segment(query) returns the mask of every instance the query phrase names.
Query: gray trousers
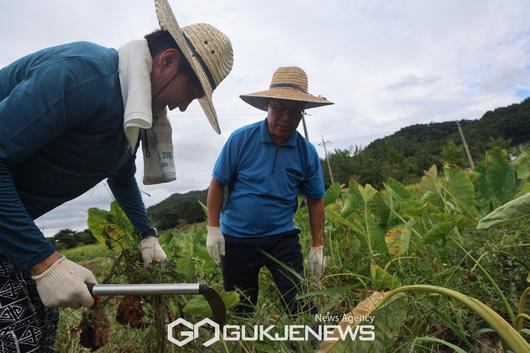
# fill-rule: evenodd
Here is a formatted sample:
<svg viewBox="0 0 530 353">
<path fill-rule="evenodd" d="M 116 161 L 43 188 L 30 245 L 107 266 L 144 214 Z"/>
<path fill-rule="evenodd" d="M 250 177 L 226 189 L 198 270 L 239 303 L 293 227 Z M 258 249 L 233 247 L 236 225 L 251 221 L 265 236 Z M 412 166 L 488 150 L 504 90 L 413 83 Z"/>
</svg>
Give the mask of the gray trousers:
<svg viewBox="0 0 530 353">
<path fill-rule="evenodd" d="M 28 272 L 19 271 L 0 254 L 0 353 L 50 353 L 54 352 L 55 338 L 59 315 L 57 309 L 48 308 L 43 305 L 37 292 L 35 283 Z"/>
</svg>

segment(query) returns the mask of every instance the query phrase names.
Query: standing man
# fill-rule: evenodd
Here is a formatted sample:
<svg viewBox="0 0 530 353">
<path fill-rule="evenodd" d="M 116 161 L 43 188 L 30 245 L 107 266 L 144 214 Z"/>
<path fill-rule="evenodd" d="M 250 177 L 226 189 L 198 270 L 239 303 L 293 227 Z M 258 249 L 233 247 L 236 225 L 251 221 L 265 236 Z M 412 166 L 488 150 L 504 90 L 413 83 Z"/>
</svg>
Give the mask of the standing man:
<svg viewBox="0 0 530 353">
<path fill-rule="evenodd" d="M 166 256 L 156 237 L 156 231 L 148 219 L 135 177 L 135 159 L 141 136 L 145 167 L 144 183 L 150 184 L 175 180 L 170 127 L 165 108 L 184 110 L 194 99 L 198 99 L 214 129 L 220 133 L 212 100 L 212 92 L 231 70 L 233 57 L 230 41 L 222 32 L 207 24 L 196 24 L 180 28 L 166 0 L 154 0 L 161 29 L 116 50 L 85 42 L 79 42 L 48 48 L 26 56 L 0 70 L 0 352 L 53 352 L 58 313 L 53 307 L 89 307 L 94 302 L 85 283 L 97 281 L 91 271 L 61 256 L 47 240 L 35 224 L 34 219 L 89 190 L 105 178 L 116 199 L 132 222 L 140 239 L 140 248 L 144 265 L 163 260 Z"/>
<path fill-rule="evenodd" d="M 241 96 L 244 101 L 261 110 L 268 111 L 266 120 L 239 128 L 228 139 L 215 165 L 208 193 L 208 223 L 207 250 L 217 264 L 221 261 L 225 290 L 239 289 L 244 295 L 238 311 L 248 313 L 253 311 L 258 295 L 258 275 L 261 267 L 266 266 L 270 271 L 280 293 L 282 302 L 289 314 L 296 314 L 307 309 L 293 298 L 300 289 L 300 278 L 303 274 L 303 259 L 298 235 L 300 231 L 294 226 L 294 214 L 298 207 L 297 197 L 300 193 L 306 197 L 312 238 L 312 244 L 307 261 L 309 274 L 318 281 L 324 269 L 323 253 L 324 185 L 320 160 L 315 148 L 296 131 L 306 109 L 333 104 L 325 98 L 308 94 L 308 83 L 306 73 L 299 67 L 280 67 L 274 72 L 270 89 Z M 270 256 L 291 268 L 297 275 L 286 269 L 270 258 Z M 228 187 L 229 193 L 223 208 L 224 186 Z"/>
</svg>

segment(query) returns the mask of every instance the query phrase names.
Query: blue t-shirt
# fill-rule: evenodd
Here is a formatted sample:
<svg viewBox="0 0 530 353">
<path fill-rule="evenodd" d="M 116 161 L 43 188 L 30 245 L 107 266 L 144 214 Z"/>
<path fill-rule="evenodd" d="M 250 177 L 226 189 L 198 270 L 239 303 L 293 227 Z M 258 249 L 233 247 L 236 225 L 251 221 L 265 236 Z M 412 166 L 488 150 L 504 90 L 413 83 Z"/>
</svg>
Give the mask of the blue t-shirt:
<svg viewBox="0 0 530 353">
<path fill-rule="evenodd" d="M 297 196 L 302 194 L 309 198 L 321 198 L 325 192 L 320 160 L 315 148 L 296 131 L 280 146 L 274 143 L 268 131 L 267 120 L 245 126 L 232 133 L 222 150 L 214 167 L 213 178 L 229 187 L 229 194 L 221 215 L 221 231 L 228 236 L 241 237 L 278 235 L 295 229 L 293 216 L 297 208 Z"/>
</svg>

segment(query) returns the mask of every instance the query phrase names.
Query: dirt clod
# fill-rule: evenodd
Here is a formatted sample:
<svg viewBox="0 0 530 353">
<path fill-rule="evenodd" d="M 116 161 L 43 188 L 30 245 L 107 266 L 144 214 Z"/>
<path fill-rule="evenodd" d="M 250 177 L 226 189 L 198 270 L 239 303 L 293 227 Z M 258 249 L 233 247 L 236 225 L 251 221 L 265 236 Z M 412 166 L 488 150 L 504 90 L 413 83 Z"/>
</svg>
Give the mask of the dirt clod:
<svg viewBox="0 0 530 353">
<path fill-rule="evenodd" d="M 84 313 L 81 320 L 80 325 L 81 330 L 80 335 L 80 342 L 82 346 L 90 349 L 93 351 L 107 344 L 108 340 L 110 325 L 102 306 L 97 304 L 93 307 Z"/>
<path fill-rule="evenodd" d="M 138 328 L 142 327 L 142 319 L 144 315 L 143 309 L 141 305 L 141 298 L 138 296 L 126 296 L 120 301 L 117 312 L 116 317 L 117 322 L 123 325 L 127 325 L 134 328 Z"/>
</svg>

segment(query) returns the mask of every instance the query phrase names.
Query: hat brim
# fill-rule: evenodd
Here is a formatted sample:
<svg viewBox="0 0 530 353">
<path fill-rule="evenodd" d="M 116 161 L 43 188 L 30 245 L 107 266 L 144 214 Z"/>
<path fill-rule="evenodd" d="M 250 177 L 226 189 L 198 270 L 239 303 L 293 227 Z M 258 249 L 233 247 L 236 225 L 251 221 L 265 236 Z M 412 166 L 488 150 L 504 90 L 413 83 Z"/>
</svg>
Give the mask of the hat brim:
<svg viewBox="0 0 530 353">
<path fill-rule="evenodd" d="M 172 10 L 167 0 L 155 0 L 155 8 L 160 27 L 169 32 L 177 44 L 186 59 L 190 64 L 194 72 L 197 76 L 199 80 L 205 95 L 198 100 L 206 116 L 212 127 L 217 134 L 221 133 L 215 109 L 213 103 L 212 96 L 213 90 L 206 75 L 199 62 L 193 55 L 185 40 L 183 32 L 179 26 Z"/>
<path fill-rule="evenodd" d="M 267 111 L 267 100 L 276 99 L 296 101 L 305 103 L 304 109 L 308 109 L 328 105 L 335 104 L 323 97 L 317 97 L 299 90 L 290 88 L 273 88 L 268 90 L 251 93 L 239 96 L 241 99 L 252 106 L 261 110 Z"/>
</svg>

